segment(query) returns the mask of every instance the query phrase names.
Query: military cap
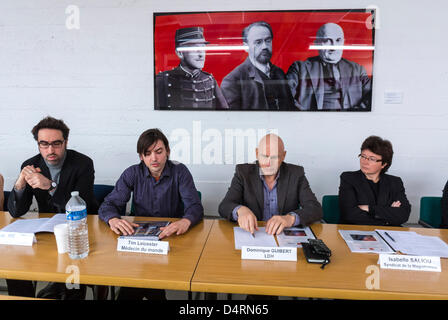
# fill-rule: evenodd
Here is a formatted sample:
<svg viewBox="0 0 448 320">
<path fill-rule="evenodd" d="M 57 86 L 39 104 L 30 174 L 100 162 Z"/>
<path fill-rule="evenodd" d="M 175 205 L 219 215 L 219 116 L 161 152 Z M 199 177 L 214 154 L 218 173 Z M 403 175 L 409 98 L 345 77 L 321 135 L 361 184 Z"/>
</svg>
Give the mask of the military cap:
<svg viewBox="0 0 448 320">
<path fill-rule="evenodd" d="M 200 43 L 206 44 L 210 43 L 206 41 L 203 34 L 203 28 L 201 27 L 187 27 L 189 28 L 185 28 L 177 29 L 175 35 L 175 46 L 178 47 L 187 44 L 191 44 Z"/>
</svg>

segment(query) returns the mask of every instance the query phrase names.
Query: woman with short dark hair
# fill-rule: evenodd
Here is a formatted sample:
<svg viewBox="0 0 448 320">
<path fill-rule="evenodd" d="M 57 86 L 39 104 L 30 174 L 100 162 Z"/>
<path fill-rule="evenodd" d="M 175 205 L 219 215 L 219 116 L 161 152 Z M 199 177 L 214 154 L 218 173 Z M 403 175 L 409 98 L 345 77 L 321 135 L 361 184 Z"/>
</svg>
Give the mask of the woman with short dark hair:
<svg viewBox="0 0 448 320">
<path fill-rule="evenodd" d="M 341 180 L 339 190 L 340 223 L 349 224 L 376 225 L 390 225 L 399 226 L 407 221 L 410 215 L 411 207 L 407 199 L 401 178 L 384 173 L 389 169 L 392 162 L 393 154 L 392 144 L 388 140 L 384 140 L 377 136 L 370 136 L 363 143 L 361 147 L 361 152 L 358 156 L 360 160 L 360 170 L 351 172 L 343 172 L 340 177 Z"/>
</svg>

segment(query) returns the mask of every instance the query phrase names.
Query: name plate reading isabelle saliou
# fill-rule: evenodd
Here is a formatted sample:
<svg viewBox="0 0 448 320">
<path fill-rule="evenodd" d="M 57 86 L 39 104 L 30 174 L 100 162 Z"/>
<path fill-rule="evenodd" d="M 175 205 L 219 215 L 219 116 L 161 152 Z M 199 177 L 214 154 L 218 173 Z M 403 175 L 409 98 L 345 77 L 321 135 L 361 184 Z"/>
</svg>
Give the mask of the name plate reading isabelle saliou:
<svg viewBox="0 0 448 320">
<path fill-rule="evenodd" d="M 141 239 L 127 239 L 124 237 L 119 237 L 117 245 L 117 251 L 142 253 L 167 255 L 169 250 L 169 241 L 154 241 Z"/>
<path fill-rule="evenodd" d="M 27 246 L 31 246 L 34 244 L 33 243 L 37 242 L 34 233 L 29 233 L 11 232 L 7 232 L 1 231 L 0 234 L 0 244 L 15 245 Z"/>
<path fill-rule="evenodd" d="M 441 272 L 441 268 L 440 257 L 426 256 L 414 256 L 402 255 L 384 254 L 380 254 L 379 259 L 380 268 L 385 269 L 410 270 L 415 271 L 424 271 Z"/>
<path fill-rule="evenodd" d="M 268 247 L 246 246 L 242 246 L 241 253 L 241 259 L 258 260 L 264 260 L 285 261 L 297 261 L 297 247 Z"/>
</svg>

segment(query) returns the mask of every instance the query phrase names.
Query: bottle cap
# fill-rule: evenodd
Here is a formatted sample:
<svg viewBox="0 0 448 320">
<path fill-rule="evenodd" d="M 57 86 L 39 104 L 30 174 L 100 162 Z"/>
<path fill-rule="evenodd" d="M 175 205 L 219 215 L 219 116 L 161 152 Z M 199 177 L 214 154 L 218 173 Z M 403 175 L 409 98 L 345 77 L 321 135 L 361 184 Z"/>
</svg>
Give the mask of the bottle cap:
<svg viewBox="0 0 448 320">
<path fill-rule="evenodd" d="M 71 194 L 71 196 L 79 196 L 79 191 L 72 191 Z"/>
</svg>

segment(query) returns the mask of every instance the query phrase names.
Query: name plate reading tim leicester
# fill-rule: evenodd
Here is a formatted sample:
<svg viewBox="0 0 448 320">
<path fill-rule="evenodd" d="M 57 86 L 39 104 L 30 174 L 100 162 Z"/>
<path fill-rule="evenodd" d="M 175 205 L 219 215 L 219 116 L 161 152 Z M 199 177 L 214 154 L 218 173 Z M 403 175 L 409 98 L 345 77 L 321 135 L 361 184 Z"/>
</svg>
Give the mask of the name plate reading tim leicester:
<svg viewBox="0 0 448 320">
<path fill-rule="evenodd" d="M 297 261 L 297 247 L 266 247 L 246 246 L 242 246 L 241 255 L 241 259 L 262 260 L 290 261 Z"/>
<path fill-rule="evenodd" d="M 117 244 L 117 251 L 132 252 L 155 254 L 167 255 L 169 250 L 169 242 L 165 241 L 155 241 L 139 239 L 128 239 L 120 237 Z"/>
</svg>

